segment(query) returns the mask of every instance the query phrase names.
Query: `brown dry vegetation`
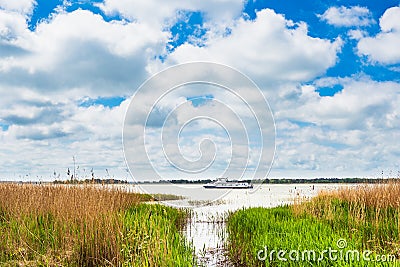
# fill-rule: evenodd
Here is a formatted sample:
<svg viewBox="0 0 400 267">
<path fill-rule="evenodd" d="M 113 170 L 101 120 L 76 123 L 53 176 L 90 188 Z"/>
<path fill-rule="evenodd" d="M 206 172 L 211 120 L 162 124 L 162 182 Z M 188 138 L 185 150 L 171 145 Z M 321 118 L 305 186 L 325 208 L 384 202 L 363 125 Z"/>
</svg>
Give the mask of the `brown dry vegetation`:
<svg viewBox="0 0 400 267">
<path fill-rule="evenodd" d="M 0 184 L 0 195 L 1 207 L 14 216 L 23 216 L 27 214 L 32 214 L 36 215 L 46 213 L 50 213 L 55 217 L 70 222 L 95 219 L 98 214 L 112 212 L 124 209 L 145 200 L 150 200 L 151 196 L 131 193 L 117 187 L 112 189 L 103 186 L 81 185 L 46 185 L 24 184 Z"/>
<path fill-rule="evenodd" d="M 35 266 L 39 265 L 52 266 L 112 266 L 126 264 L 130 266 L 157 266 L 158 259 L 153 259 L 166 251 L 170 254 L 176 248 L 170 246 L 176 246 L 184 251 L 191 261 L 191 251 L 186 247 L 177 231 L 185 216 L 184 212 L 158 205 L 143 205 L 139 202 L 151 200 L 151 196 L 132 193 L 116 188 L 110 189 L 106 187 L 95 185 L 34 185 L 0 184 L 0 261 L 10 266 L 21 265 Z M 166 241 L 158 248 L 164 252 L 157 251 L 154 242 L 158 244 L 161 239 L 172 239 L 168 245 Z M 147 244 L 152 249 L 146 251 L 142 250 L 143 244 Z"/>
<path fill-rule="evenodd" d="M 400 182 L 393 180 L 389 180 L 385 183 L 375 184 L 366 184 L 355 186 L 346 187 L 331 191 L 322 191 L 317 196 L 306 202 L 300 201 L 296 202 L 292 207 L 294 214 L 299 215 L 304 214 L 308 214 L 314 217 L 328 222 L 335 228 L 340 228 L 347 229 L 347 233 L 351 236 L 357 236 L 362 238 L 363 248 L 368 248 L 377 251 L 388 251 L 399 256 L 400 242 Z"/>
</svg>

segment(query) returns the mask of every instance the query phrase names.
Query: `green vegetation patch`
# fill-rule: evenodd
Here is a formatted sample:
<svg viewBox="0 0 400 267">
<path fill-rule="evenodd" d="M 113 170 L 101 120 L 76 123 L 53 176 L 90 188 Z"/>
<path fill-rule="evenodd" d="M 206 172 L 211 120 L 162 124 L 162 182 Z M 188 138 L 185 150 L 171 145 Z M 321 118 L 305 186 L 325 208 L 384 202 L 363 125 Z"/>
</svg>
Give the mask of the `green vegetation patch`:
<svg viewBox="0 0 400 267">
<path fill-rule="evenodd" d="M 238 266 L 395 266 L 396 250 L 393 249 L 393 243 L 398 241 L 398 211 L 393 209 L 382 211 L 378 214 L 371 208 L 364 214 L 368 214 L 362 220 L 354 218 L 355 213 L 348 211 L 355 208 L 349 206 L 349 203 L 335 199 L 322 202 L 318 199 L 313 202 L 304 204 L 301 209 L 295 206 L 285 206 L 274 208 L 256 208 L 244 209 L 231 214 L 228 219 L 227 227 L 228 233 L 228 254 L 231 261 Z M 376 225 L 377 215 L 380 220 Z"/>
</svg>

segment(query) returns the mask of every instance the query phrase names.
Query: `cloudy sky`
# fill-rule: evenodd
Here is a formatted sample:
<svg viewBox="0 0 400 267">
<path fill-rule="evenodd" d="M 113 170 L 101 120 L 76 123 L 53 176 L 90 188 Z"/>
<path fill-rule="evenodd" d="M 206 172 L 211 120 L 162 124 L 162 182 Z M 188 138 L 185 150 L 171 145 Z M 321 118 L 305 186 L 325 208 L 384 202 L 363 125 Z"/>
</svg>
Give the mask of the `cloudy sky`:
<svg viewBox="0 0 400 267">
<path fill-rule="evenodd" d="M 114 177 L 129 179 L 123 151 L 122 132 L 125 114 L 133 95 L 141 84 L 154 74 L 176 64 L 197 61 L 207 61 L 232 66 L 254 81 L 267 99 L 273 115 L 276 129 L 275 158 L 270 173 L 270 177 L 374 177 L 399 175 L 400 167 L 400 39 L 400 12 L 399 1 L 384 0 L 280 1 L 276 0 L 264 1 L 218 0 L 189 1 L 131 0 L 60 1 L 34 0 L 0 0 L 0 180 L 40 180 L 67 179 L 66 170 L 73 167 L 73 156 L 76 162 L 78 177 L 89 177 L 92 167 L 97 177 Z M 212 139 L 216 155 L 216 168 L 226 161 L 226 155 L 230 155 L 229 135 L 219 126 L 210 130 L 206 120 L 192 124 L 178 143 L 183 154 L 189 161 L 199 157 L 198 144 L 204 139 Z M 185 106 L 176 110 L 176 119 L 185 120 L 184 114 L 200 110 L 216 110 L 219 96 L 227 101 L 228 97 L 216 89 L 195 86 L 174 93 L 160 102 L 168 114 L 173 108 Z M 146 149 L 153 163 L 165 173 L 177 171 L 163 161 L 159 144 L 150 142 L 152 134 L 160 130 L 163 125 L 155 123 L 149 128 Z M 243 148 L 251 156 L 260 147 L 250 146 Z M 253 125 L 245 130 L 251 135 Z M 233 98 L 228 106 L 235 106 Z M 255 108 L 264 108 L 254 104 Z"/>
</svg>

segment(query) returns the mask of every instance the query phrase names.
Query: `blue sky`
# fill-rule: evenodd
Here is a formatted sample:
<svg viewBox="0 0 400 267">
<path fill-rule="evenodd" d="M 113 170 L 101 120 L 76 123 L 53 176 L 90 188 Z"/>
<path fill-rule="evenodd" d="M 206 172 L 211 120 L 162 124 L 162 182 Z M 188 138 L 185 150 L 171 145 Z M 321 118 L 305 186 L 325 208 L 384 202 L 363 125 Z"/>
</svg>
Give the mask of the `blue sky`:
<svg viewBox="0 0 400 267">
<path fill-rule="evenodd" d="M 3 144 L 0 150 L 0 179 L 52 179 L 54 171 L 64 178 L 66 169 L 71 166 L 73 155 L 78 160 L 83 178 L 92 167 L 99 176 L 106 175 L 105 168 L 111 175 L 128 178 L 121 140 L 125 112 L 138 87 L 152 75 L 173 65 L 193 61 L 209 61 L 228 65 L 244 73 L 256 83 L 268 101 L 276 123 L 276 147 L 274 163 L 271 168 L 271 177 L 337 177 L 358 176 L 379 177 L 384 170 L 385 176 L 399 171 L 400 151 L 396 142 L 400 136 L 400 57 L 400 1 L 276 1 L 205 0 L 200 3 L 191 1 L 166 3 L 158 0 L 140 1 L 97 0 L 67 1 L 23 0 L 15 1 L 0 0 L 0 138 Z M 155 109 L 164 117 L 185 100 L 191 105 L 190 113 L 213 108 L 217 102 L 229 99 L 225 94 L 195 87 L 172 95 Z M 192 150 L 193 142 L 208 132 L 207 137 L 216 136 L 216 147 L 222 147 L 220 158 L 228 157 L 225 140 L 220 140 L 219 129 L 213 130 L 199 123 L 183 137 L 181 150 L 194 159 L 199 151 Z M 159 167 L 168 175 L 177 176 L 168 164 Z M 163 157 L 153 145 L 151 158 Z M 187 114 L 175 114 L 178 121 Z M 234 102 L 229 102 L 228 107 L 236 108 Z M 221 160 L 216 166 L 224 166 Z"/>
</svg>

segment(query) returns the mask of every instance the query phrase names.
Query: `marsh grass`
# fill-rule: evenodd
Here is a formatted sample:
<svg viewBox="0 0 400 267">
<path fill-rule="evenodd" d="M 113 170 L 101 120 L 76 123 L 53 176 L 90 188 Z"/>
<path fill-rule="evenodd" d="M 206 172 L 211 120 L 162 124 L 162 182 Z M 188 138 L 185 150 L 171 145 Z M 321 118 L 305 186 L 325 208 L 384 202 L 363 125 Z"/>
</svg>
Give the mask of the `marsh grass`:
<svg viewBox="0 0 400 267">
<path fill-rule="evenodd" d="M 311 250 L 321 251 L 328 248 L 338 249 L 336 241 L 344 238 L 347 242 L 347 250 L 355 249 L 359 251 L 372 250 L 373 256 L 380 255 L 392 255 L 400 258 L 399 252 L 400 246 L 400 183 L 389 181 L 388 183 L 375 185 L 362 185 L 355 187 L 342 188 L 334 191 L 321 192 L 314 198 L 304 201 L 298 201 L 293 205 L 269 209 L 265 208 L 254 208 L 241 210 L 229 215 L 227 226 L 228 234 L 227 248 L 230 259 L 238 266 L 375 266 L 399 266 L 399 262 L 367 262 L 362 260 L 358 261 L 332 261 L 328 259 L 321 261 L 280 261 L 276 259 L 263 261 L 257 260 L 257 252 L 267 246 L 269 250 Z"/>
<path fill-rule="evenodd" d="M 362 244 L 362 248 L 382 252 L 388 251 L 399 256 L 400 242 L 400 182 L 390 181 L 388 183 L 359 185 L 353 188 L 343 188 L 335 191 L 327 192 L 322 192 L 310 201 L 297 203 L 293 207 L 293 212 L 297 215 L 308 214 L 331 225 L 332 229 L 347 229 L 349 234 L 361 238 Z"/>
<path fill-rule="evenodd" d="M 122 189 L 109 189 L 100 186 L 86 185 L 34 185 L 0 184 L 0 262 L 7 266 L 23 265 L 28 266 L 145 266 L 172 266 L 170 262 L 177 262 L 179 266 L 190 266 L 193 260 L 191 249 L 179 232 L 186 220 L 187 212 L 159 205 L 141 204 L 141 202 L 153 200 L 152 196 L 126 192 Z"/>
</svg>

